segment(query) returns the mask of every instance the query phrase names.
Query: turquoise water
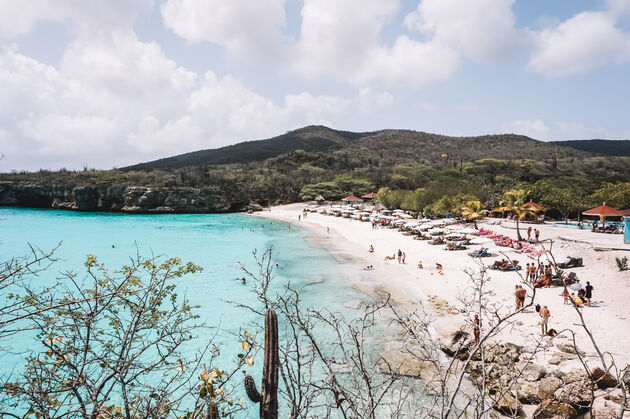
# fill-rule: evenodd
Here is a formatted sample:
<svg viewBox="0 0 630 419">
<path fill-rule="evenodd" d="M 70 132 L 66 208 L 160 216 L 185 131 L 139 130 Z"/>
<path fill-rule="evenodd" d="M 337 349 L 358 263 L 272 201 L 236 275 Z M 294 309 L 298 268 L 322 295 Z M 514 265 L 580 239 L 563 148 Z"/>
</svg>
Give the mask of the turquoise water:
<svg viewBox="0 0 630 419">
<path fill-rule="evenodd" d="M 137 253 L 143 256 L 162 255 L 196 263 L 204 268 L 203 272 L 183 280 L 178 285 L 178 292 L 200 306 L 201 319 L 209 326 L 236 331 L 256 318 L 245 310 L 235 308 L 225 300 L 233 300 L 242 303 L 256 303 L 250 285 L 234 279 L 243 276 L 237 265 L 240 261 L 253 268 L 252 250 L 262 252 L 272 244 L 278 256 L 275 285 L 279 287 L 289 281 L 297 286 L 316 282 L 307 288 L 303 295 L 305 305 L 336 310 L 346 313 L 352 310 L 342 307 L 345 301 L 366 298 L 350 287 L 340 266 L 323 250 L 310 246 L 306 240 L 307 232 L 297 228 L 288 229 L 286 223 L 234 214 L 128 215 L 105 213 L 86 213 L 51 210 L 0 208 L 0 261 L 29 254 L 29 244 L 47 251 L 62 242 L 55 254 L 58 262 L 35 280 L 42 284 L 51 283 L 65 271 L 84 272 L 82 265 L 87 254 L 94 254 L 112 270 L 126 264 Z M 34 343 L 26 337 L 12 339 L 11 348 L 19 355 L 6 355 L 0 362 L 0 373 L 5 373 L 18 366 L 21 354 Z M 233 336 L 220 333 L 214 343 L 222 346 L 225 360 L 239 352 L 240 344 Z M 256 362 L 254 370 L 260 368 L 261 362 Z M 200 345 L 207 340 L 200 338 Z"/>
</svg>

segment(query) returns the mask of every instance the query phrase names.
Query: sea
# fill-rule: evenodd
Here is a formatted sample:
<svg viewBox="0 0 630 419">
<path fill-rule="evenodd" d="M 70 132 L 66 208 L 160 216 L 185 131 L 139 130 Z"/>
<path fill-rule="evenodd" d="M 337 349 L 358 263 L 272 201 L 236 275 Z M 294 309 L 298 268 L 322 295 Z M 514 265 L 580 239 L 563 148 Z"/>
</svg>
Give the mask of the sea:
<svg viewBox="0 0 630 419">
<path fill-rule="evenodd" d="M 244 276 L 239 264 L 255 270 L 254 250 L 260 254 L 272 245 L 277 265 L 274 271 L 273 289 L 279 290 L 289 282 L 295 287 L 304 287 L 302 298 L 305 307 L 324 308 L 351 317 L 357 313 L 355 301 L 369 301 L 368 297 L 350 286 L 348 269 L 338 262 L 323 249 L 312 244 L 308 231 L 284 222 L 239 214 L 182 214 L 138 215 L 63 211 L 59 210 L 0 208 L 0 263 L 14 257 L 29 256 L 32 247 L 46 252 L 58 246 L 54 253 L 55 263 L 45 271 L 32 279 L 32 284 L 44 286 L 53 283 L 67 271 L 76 272 L 79 280 L 85 277 L 84 263 L 88 254 L 94 255 L 113 272 L 139 255 L 145 258 L 156 256 L 162 258 L 179 257 L 185 262 L 190 261 L 202 267 L 204 272 L 180 279 L 177 283 L 178 295 L 189 299 L 191 304 L 200 306 L 197 310 L 201 321 L 208 329 L 195 338 L 200 348 L 212 337 L 213 343 L 221 347 L 222 359 L 229 364 L 241 350 L 241 342 L 230 333 L 214 333 L 218 330 L 231 331 L 247 330 L 253 322 L 263 322 L 260 318 L 246 309 L 235 307 L 230 301 L 253 306 L 257 304 L 250 280 L 244 284 L 240 279 Z M 1 342 L 3 349 L 0 361 L 0 376 L 19 373 L 25 355 L 44 348 L 33 337 L 27 334 L 13 336 L 9 342 Z M 259 353 L 251 372 L 259 376 L 263 353 Z"/>
</svg>

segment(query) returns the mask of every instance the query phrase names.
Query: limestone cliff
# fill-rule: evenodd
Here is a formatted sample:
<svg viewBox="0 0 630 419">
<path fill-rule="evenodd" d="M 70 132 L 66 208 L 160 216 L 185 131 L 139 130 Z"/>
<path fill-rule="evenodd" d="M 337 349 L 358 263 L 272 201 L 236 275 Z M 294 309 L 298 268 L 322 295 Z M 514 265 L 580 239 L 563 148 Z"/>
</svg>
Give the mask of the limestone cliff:
<svg viewBox="0 0 630 419">
<path fill-rule="evenodd" d="M 65 209 L 83 211 L 111 211 L 131 213 L 209 213 L 242 211 L 258 206 L 250 203 L 249 199 L 243 191 L 225 186 L 212 186 L 200 188 L 186 187 L 111 186 L 102 188 L 86 185 L 63 186 L 16 182 L 0 182 L 0 205 L 37 208 Z"/>
</svg>

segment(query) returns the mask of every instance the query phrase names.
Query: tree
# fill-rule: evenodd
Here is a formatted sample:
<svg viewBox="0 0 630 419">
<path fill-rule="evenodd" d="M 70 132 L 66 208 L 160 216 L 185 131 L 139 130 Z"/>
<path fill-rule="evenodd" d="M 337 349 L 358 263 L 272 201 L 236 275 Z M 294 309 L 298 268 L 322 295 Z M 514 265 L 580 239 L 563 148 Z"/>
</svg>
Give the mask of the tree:
<svg viewBox="0 0 630 419">
<path fill-rule="evenodd" d="M 178 257 L 164 260 L 139 258 L 112 274 L 90 254 L 85 263 L 87 277 L 81 282 L 75 273 L 69 272 L 52 301 L 47 297 L 35 295 L 28 299 L 29 307 L 39 314 L 30 318 L 39 342 L 33 346 L 21 376 L 4 385 L 5 394 L 11 396 L 11 406 L 17 410 L 26 405 L 30 407 L 29 412 L 43 418 L 75 417 L 90 418 L 113 417 L 160 417 L 189 413 L 194 417 L 201 415 L 215 418 L 220 411 L 225 414 L 238 410 L 240 405 L 229 398 L 228 382 L 249 357 L 250 345 L 230 373 L 211 366 L 219 351 L 210 342 L 195 353 L 185 346 L 202 330 L 193 306 L 177 295 L 174 281 L 202 269 L 191 263 L 183 264 Z M 73 301 L 49 311 L 40 309 L 55 306 L 55 301 Z"/>
<path fill-rule="evenodd" d="M 477 219 L 484 217 L 488 212 L 483 206 L 482 202 L 478 201 L 467 201 L 465 206 L 461 207 L 461 215 L 467 219 L 474 222 L 474 227 L 477 228 Z"/>
<path fill-rule="evenodd" d="M 529 192 L 524 189 L 516 189 L 507 192 L 504 194 L 504 198 L 500 203 L 501 207 L 499 210 L 514 212 L 516 222 L 517 236 L 518 240 L 523 240 L 519 228 L 519 220 L 522 220 L 529 216 L 535 220 L 537 219 L 537 211 L 531 207 L 523 207 L 527 196 Z"/>
</svg>

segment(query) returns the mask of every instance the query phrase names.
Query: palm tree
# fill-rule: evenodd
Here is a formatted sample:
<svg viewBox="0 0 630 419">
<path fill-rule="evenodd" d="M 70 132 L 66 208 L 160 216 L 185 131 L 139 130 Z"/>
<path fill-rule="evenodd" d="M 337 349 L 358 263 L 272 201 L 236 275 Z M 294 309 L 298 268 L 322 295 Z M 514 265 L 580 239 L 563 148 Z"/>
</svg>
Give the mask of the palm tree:
<svg viewBox="0 0 630 419">
<path fill-rule="evenodd" d="M 522 220 L 529 216 L 536 220 L 537 220 L 537 215 L 538 209 L 529 206 L 527 207 L 523 207 L 526 201 L 526 198 L 529 192 L 524 189 L 517 189 L 506 192 L 504 195 L 504 199 L 500 203 L 502 210 L 507 211 L 514 212 L 516 221 L 517 237 L 519 241 L 522 240 L 519 227 L 519 220 Z"/>
<path fill-rule="evenodd" d="M 465 206 L 461 207 L 461 215 L 469 220 L 471 220 L 474 222 L 474 226 L 477 230 L 477 219 L 481 218 L 489 212 L 485 209 L 480 201 L 467 201 Z"/>
</svg>

